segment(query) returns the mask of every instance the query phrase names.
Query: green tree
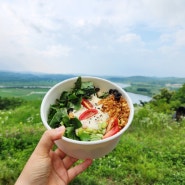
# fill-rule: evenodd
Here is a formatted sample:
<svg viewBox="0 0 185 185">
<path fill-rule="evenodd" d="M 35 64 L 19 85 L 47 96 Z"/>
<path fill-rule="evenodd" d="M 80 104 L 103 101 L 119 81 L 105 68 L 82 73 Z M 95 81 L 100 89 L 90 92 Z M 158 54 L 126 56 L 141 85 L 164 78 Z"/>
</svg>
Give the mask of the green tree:
<svg viewBox="0 0 185 185">
<path fill-rule="evenodd" d="M 183 86 L 176 91 L 171 91 L 165 88 L 161 89 L 159 94 L 156 94 L 152 99 L 150 102 L 150 104 L 156 111 L 161 112 L 167 113 L 171 113 L 171 111 L 174 111 L 177 107 L 181 106 L 185 106 L 185 84 L 183 84 Z"/>
<path fill-rule="evenodd" d="M 4 110 L 13 109 L 18 106 L 20 106 L 23 102 L 25 100 L 18 98 L 10 98 L 4 97 L 4 98 L 0 96 L 0 110 Z"/>
<path fill-rule="evenodd" d="M 184 105 L 185 105 L 185 84 L 183 84 L 183 86 L 177 90 L 176 94 L 175 92 L 172 98 L 172 101 L 175 101 L 179 103 L 177 104 Z"/>
<path fill-rule="evenodd" d="M 166 103 L 169 104 L 171 99 L 174 94 L 174 92 L 167 90 L 169 89 L 164 88 L 162 89 L 161 89 L 159 94 L 155 95 L 153 98 L 153 100 L 159 101 L 160 100 L 164 100 L 162 101 Z"/>
<path fill-rule="evenodd" d="M 150 100 L 150 105 L 152 106 L 155 111 L 160 112 L 167 113 L 171 113 L 171 105 L 170 103 L 173 96 L 174 92 L 171 91 L 165 88 L 164 88 L 160 90 L 160 93 L 154 96 L 153 97 L 151 101 Z"/>
</svg>

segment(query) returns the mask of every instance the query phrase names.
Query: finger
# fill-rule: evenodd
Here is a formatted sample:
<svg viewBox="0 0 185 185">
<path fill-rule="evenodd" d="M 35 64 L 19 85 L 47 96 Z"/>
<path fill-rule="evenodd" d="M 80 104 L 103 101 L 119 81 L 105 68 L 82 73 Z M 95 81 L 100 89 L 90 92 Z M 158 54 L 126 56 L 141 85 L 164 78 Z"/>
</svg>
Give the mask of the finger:
<svg viewBox="0 0 185 185">
<path fill-rule="evenodd" d="M 93 162 L 92 159 L 86 159 L 85 161 L 72 168 L 68 170 L 69 181 L 71 181 L 73 179 L 82 172 L 89 167 L 92 163 Z"/>
<path fill-rule="evenodd" d="M 60 127 L 55 129 L 52 129 L 45 131 L 40 140 L 35 150 L 35 151 L 41 155 L 48 155 L 49 153 L 49 152 L 54 144 L 54 141 L 60 139 L 63 135 L 65 131 L 65 127 L 63 126 Z"/>
<path fill-rule="evenodd" d="M 63 159 L 66 155 L 63 151 L 58 148 L 55 150 L 55 153 L 61 158 L 59 159 Z"/>
<path fill-rule="evenodd" d="M 67 156 L 63 159 L 63 163 L 66 169 L 69 169 L 78 159 L 68 156 Z"/>
</svg>

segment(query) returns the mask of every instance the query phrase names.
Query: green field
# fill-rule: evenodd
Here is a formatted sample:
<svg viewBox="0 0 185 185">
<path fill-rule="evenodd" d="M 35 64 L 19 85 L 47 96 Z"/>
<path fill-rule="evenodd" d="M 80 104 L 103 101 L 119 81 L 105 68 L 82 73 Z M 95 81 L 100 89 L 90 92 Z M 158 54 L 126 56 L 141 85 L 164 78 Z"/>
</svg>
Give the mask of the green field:
<svg viewBox="0 0 185 185">
<path fill-rule="evenodd" d="M 1 88 L 0 91 L 0 96 L 3 97 L 10 97 L 23 98 L 27 100 L 33 100 L 37 99 L 40 100 L 44 97 L 45 93 L 49 90 L 45 88 L 32 88 L 34 89 L 30 88 Z"/>
</svg>

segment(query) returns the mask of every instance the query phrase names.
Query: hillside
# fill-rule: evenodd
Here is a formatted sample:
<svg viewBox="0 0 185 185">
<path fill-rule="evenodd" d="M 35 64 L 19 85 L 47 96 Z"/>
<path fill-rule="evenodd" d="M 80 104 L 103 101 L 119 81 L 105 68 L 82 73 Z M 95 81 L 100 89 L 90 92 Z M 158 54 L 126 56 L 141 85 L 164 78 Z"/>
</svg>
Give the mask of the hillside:
<svg viewBox="0 0 185 185">
<path fill-rule="evenodd" d="M 142 106 L 134 106 L 135 112 L 133 121 L 131 125 L 128 129 L 122 136 L 116 148 L 107 155 L 93 161 L 93 163 L 85 172 L 81 174 L 70 183 L 70 185 L 74 185 L 78 184 L 83 185 L 137 185 L 180 185 L 184 184 L 185 174 L 185 142 L 184 138 L 185 134 L 185 118 L 177 122 L 175 119 L 172 119 L 172 108 L 175 104 L 184 103 L 185 86 L 170 97 L 170 102 L 169 99 L 170 91 L 158 95 L 155 102 L 151 102 Z M 0 176 L 0 184 L 5 185 L 13 185 L 23 168 L 26 162 L 33 151 L 44 131 L 46 130 L 40 119 L 40 106 L 41 100 L 27 101 L 19 101 L 19 99 L 8 99 L 3 99 L 5 107 L 0 111 L 0 125 L 1 129 L 0 140 L 0 167 L 1 171 Z"/>
<path fill-rule="evenodd" d="M 34 85 L 40 85 L 40 83 L 45 84 L 52 83 L 50 84 L 55 83 L 64 80 L 68 78 L 74 77 L 74 75 L 53 74 L 49 74 L 31 73 L 20 73 L 12 72 L 0 71 L 0 85 L 11 86 L 23 84 Z"/>
<path fill-rule="evenodd" d="M 152 96 L 158 93 L 162 88 L 166 88 L 170 90 L 176 90 L 182 86 L 185 82 L 185 78 L 170 77 L 160 78 L 162 77 L 157 77 L 135 76 L 128 77 L 112 76 L 97 76 L 103 78 L 104 78 L 113 82 L 125 84 L 127 84 L 127 87 L 124 87 L 125 90 L 136 94 L 140 94 L 148 96 Z M 0 88 L 36 88 L 38 87 L 40 89 L 46 87 L 48 88 L 57 83 L 72 77 L 79 76 L 80 74 L 55 74 L 33 73 L 20 73 L 4 71 L 0 71 Z M 82 76 L 89 76 L 87 75 L 81 75 Z"/>
</svg>

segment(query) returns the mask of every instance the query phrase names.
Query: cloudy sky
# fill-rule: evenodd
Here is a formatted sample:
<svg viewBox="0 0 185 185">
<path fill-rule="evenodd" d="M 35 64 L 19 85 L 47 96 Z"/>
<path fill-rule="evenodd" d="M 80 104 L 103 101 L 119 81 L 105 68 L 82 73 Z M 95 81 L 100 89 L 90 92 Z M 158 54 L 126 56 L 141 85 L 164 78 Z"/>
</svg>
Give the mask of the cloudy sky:
<svg viewBox="0 0 185 185">
<path fill-rule="evenodd" d="M 0 0 L 0 70 L 52 73 L 71 74 L 105 75 L 118 76 L 131 76 L 136 75 L 165 77 L 168 76 L 185 77 L 185 0 L 66 0 Z"/>
</svg>

